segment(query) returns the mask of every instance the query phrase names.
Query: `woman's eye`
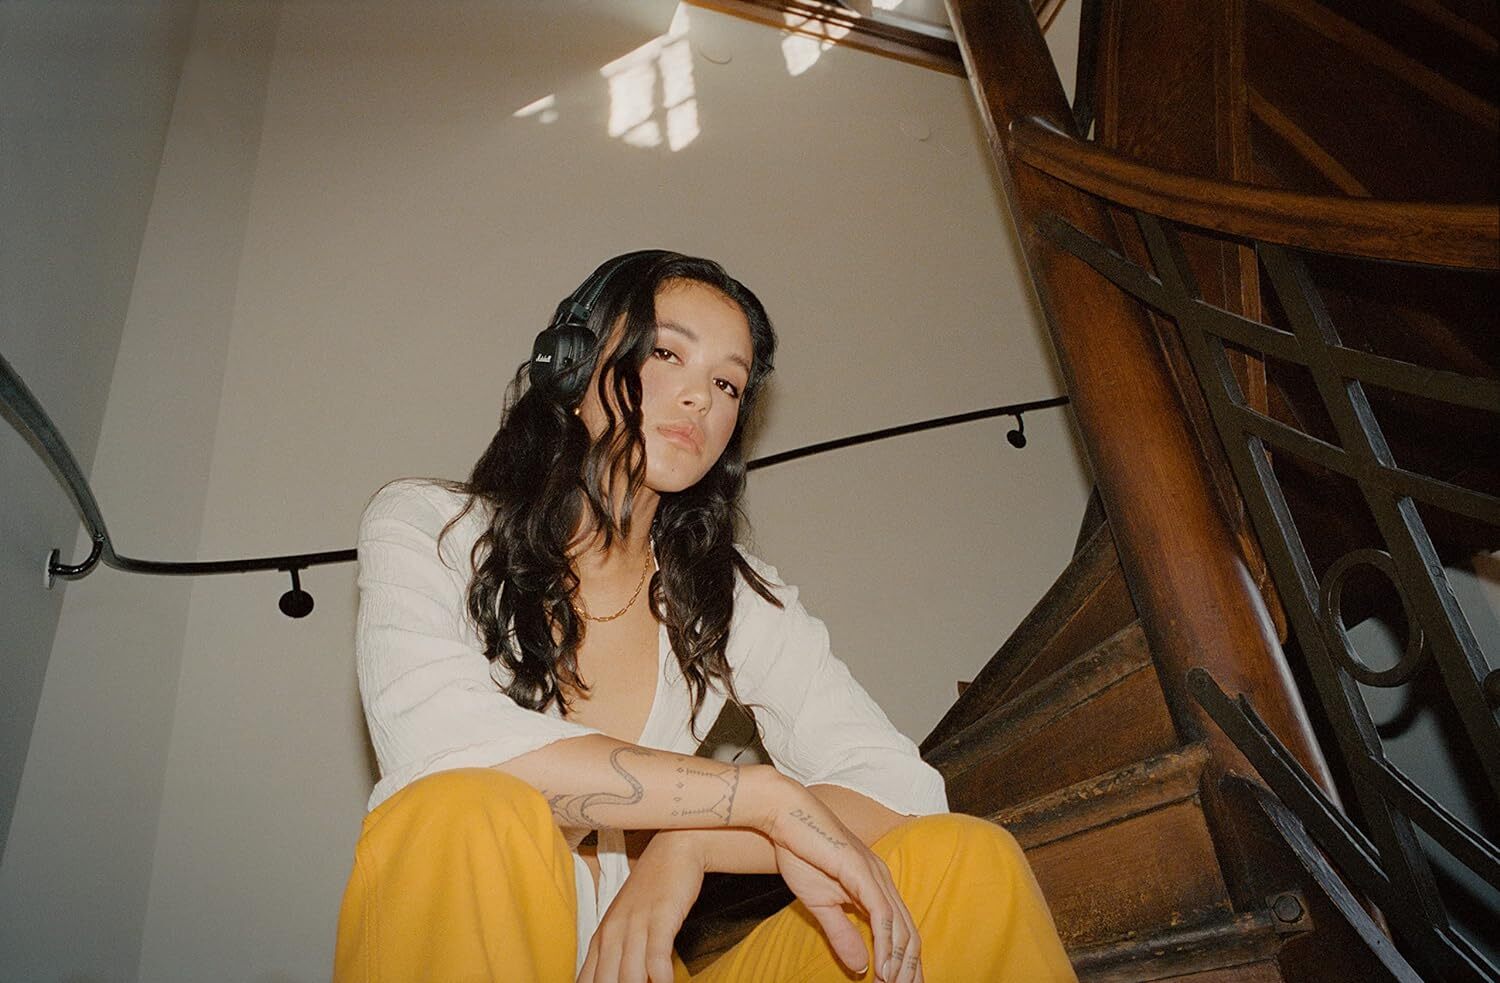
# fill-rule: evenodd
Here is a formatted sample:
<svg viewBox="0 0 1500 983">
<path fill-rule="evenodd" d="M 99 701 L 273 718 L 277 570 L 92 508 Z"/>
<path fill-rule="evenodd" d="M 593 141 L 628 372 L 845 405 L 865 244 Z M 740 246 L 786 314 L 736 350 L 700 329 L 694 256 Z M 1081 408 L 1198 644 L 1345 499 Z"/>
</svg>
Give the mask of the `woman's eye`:
<svg viewBox="0 0 1500 983">
<path fill-rule="evenodd" d="M 732 398 L 739 398 L 740 394 L 739 387 L 725 379 L 716 379 L 714 384 Z"/>
<path fill-rule="evenodd" d="M 666 348 L 657 347 L 653 351 L 653 356 L 664 361 L 671 361 L 677 358 L 676 353 Z"/>
</svg>

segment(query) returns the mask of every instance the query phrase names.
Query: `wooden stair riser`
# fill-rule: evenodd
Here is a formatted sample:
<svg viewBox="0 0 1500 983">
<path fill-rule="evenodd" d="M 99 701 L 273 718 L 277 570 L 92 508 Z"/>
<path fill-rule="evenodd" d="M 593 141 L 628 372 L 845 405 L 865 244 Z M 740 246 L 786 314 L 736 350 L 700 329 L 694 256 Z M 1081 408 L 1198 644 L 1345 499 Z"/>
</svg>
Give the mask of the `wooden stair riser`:
<svg viewBox="0 0 1500 983">
<path fill-rule="evenodd" d="M 950 807 L 962 811 L 989 811 L 1020 803 L 1174 748 L 1177 736 L 1153 668 L 1142 668 L 1055 718 L 1048 725 L 982 760 L 949 780 Z"/>
<path fill-rule="evenodd" d="M 1181 803 L 1070 839 L 1057 841 L 1027 853 L 1053 914 L 1065 946 L 1115 939 L 1146 927 L 1191 923 L 1230 913 L 1230 902 L 1199 802 Z"/>
<path fill-rule="evenodd" d="M 1178 740 L 1140 629 L 1134 626 L 997 710 L 927 756 L 947 780 L 950 805 L 961 812 L 990 813 L 1172 749 Z"/>
<path fill-rule="evenodd" d="M 1084 616 L 1070 621 L 1036 653 L 1030 664 L 1020 671 L 1000 695 L 999 702 L 1010 699 L 1064 666 L 1078 655 L 1103 642 L 1117 631 L 1136 620 L 1135 610 L 1122 572 L 1116 567 L 1098 586 L 1089 598 L 1089 607 Z"/>
<path fill-rule="evenodd" d="M 1158 932 L 1225 919 L 1232 909 L 1200 801 L 1199 784 L 1208 755 L 1196 745 L 1058 792 L 995 817 L 1016 835 L 1049 902 L 1061 937 L 1069 949 L 1119 940 L 1135 934 Z"/>
<path fill-rule="evenodd" d="M 1106 688 L 1130 673 L 1150 664 L 1149 650 L 1141 626 L 1133 624 L 1018 695 L 1003 703 L 993 703 L 965 727 L 946 738 L 922 749 L 922 758 L 948 774 L 957 774 L 965 768 L 964 760 L 993 752 L 1008 742 L 1030 733 L 1065 709 Z M 967 695 L 980 685 L 977 680 L 964 688 Z"/>
</svg>

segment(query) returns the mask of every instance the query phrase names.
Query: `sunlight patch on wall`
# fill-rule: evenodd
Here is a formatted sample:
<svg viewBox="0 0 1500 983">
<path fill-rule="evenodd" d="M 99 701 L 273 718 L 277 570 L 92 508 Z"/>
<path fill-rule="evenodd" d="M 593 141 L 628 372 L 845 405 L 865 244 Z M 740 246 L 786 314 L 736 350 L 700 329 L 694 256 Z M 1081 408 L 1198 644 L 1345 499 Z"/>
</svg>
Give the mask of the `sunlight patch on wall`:
<svg viewBox="0 0 1500 983">
<path fill-rule="evenodd" d="M 549 124 L 558 120 L 558 112 L 556 108 L 556 94 L 543 97 L 513 113 L 513 118 L 529 118 L 533 117 L 542 124 Z"/>
<path fill-rule="evenodd" d="M 793 13 L 783 14 L 788 30 L 801 33 L 791 33 L 782 39 L 781 47 L 789 76 L 800 76 L 814 65 L 824 52 L 849 33 L 849 28 L 819 22 Z"/>
<path fill-rule="evenodd" d="M 850 33 L 850 28 L 815 21 L 811 18 L 791 13 L 784 13 L 783 18 L 789 35 L 783 38 L 781 46 L 789 75 L 795 77 L 804 73 L 815 64 L 824 52 Z M 869 7 L 860 12 L 868 16 L 871 10 L 894 10 L 900 7 L 906 0 L 873 0 Z"/>
<path fill-rule="evenodd" d="M 668 32 L 603 67 L 599 71 L 606 80 L 610 97 L 608 134 L 634 146 L 657 147 L 665 141 L 671 151 L 678 151 L 692 143 L 700 133 L 692 67 L 693 57 L 688 35 L 689 19 L 686 7 L 679 4 Z"/>
</svg>

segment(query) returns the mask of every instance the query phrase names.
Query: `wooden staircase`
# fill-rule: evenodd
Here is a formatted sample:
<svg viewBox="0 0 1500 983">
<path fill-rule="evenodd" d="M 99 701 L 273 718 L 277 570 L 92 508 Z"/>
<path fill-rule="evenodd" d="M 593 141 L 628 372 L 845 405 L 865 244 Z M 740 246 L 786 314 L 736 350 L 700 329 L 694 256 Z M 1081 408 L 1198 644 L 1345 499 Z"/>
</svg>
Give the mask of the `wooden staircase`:
<svg viewBox="0 0 1500 983">
<path fill-rule="evenodd" d="M 1010 830 L 1026 852 L 1081 980 L 1273 981 L 1287 979 L 1276 962 L 1284 944 L 1313 927 L 1307 886 L 1288 878 L 1284 890 L 1248 905 L 1235 901 L 1205 805 L 1205 785 L 1213 779 L 1208 745 L 1179 736 L 1144 632 L 1130 601 L 1107 522 L 1088 535 L 1059 579 L 961 695 L 922 745 L 923 757 L 944 775 L 952 810 L 986 818 Z M 690 969 L 701 968 L 744 936 L 756 923 L 792 900 L 776 877 L 711 877 L 677 944 Z"/>
<path fill-rule="evenodd" d="M 1129 602 L 1108 524 L 1089 537 L 1062 576 L 923 744 L 924 757 L 946 777 L 951 808 L 990 819 L 1008 829 L 1025 849 L 1076 969 L 1083 980 L 1282 980 L 1276 961 L 1283 940 L 1310 927 L 1299 887 L 1288 884 L 1279 920 L 1273 903 L 1237 911 L 1203 803 L 1211 756 L 1206 744 L 1179 737 L 1144 631 Z"/>
<path fill-rule="evenodd" d="M 1297 847 L 1266 819 L 1263 778 L 1192 690 L 1189 673 L 1254 707 L 1257 723 L 1333 812 L 1342 808 L 1324 747 L 1350 757 L 1351 740 L 1316 735 L 1306 704 L 1335 715 L 1326 682 L 1309 681 L 1310 645 L 1287 634 L 1301 606 L 1300 638 L 1309 639 L 1303 586 L 1248 505 L 1246 467 L 1210 404 L 1181 322 L 1198 301 L 1280 334 L 1252 331 L 1220 353 L 1238 394 L 1234 420 L 1265 418 L 1335 446 L 1339 439 L 1304 361 L 1285 362 L 1294 330 L 1282 291 L 1269 289 L 1261 248 L 1311 251 L 1304 268 L 1339 325 L 1349 324 L 1346 357 L 1374 355 L 1489 381 L 1500 359 L 1493 330 L 1494 282 L 1469 275 L 1497 269 L 1499 231 L 1492 206 L 1441 204 L 1495 198 L 1495 17 L 1485 0 L 1364 5 L 1352 0 L 1080 0 L 1099 71 L 1080 73 L 1081 104 L 1098 107 L 1093 140 L 1083 142 L 1027 0 L 947 0 L 958 43 L 1097 485 L 1073 561 L 922 742 L 922 755 L 945 775 L 951 807 L 1004 825 L 1025 848 L 1081 980 L 1293 981 L 1416 979 L 1317 848 Z M 1374 375 L 1370 388 L 1398 461 L 1465 488 L 1500 494 L 1500 448 L 1473 398 L 1432 397 Z M 1249 458 L 1275 468 L 1315 572 L 1356 548 L 1382 543 L 1351 482 L 1278 450 L 1275 440 Z M 709 883 L 677 942 L 690 967 L 702 965 L 791 898 L 773 878 Z M 1478 966 L 1445 940 L 1441 920 L 1404 911 L 1423 890 L 1386 890 L 1378 875 L 1363 882 L 1428 968 Z M 1495 524 L 1432 519 L 1438 559 L 1497 544 Z M 1442 123 L 1420 153 L 1389 153 L 1393 133 L 1403 141 L 1435 118 Z M 1385 599 L 1353 590 L 1343 598 L 1350 625 Z M 1141 274 L 1110 274 L 1078 244 L 1089 243 Z M 1171 222 L 1181 261 L 1161 259 L 1161 219 Z M 1391 803 L 1349 786 L 1355 805 L 1383 816 Z M 1451 34 L 1473 50 L 1454 60 Z M 1167 296 L 1169 279 L 1193 286 Z"/>
</svg>

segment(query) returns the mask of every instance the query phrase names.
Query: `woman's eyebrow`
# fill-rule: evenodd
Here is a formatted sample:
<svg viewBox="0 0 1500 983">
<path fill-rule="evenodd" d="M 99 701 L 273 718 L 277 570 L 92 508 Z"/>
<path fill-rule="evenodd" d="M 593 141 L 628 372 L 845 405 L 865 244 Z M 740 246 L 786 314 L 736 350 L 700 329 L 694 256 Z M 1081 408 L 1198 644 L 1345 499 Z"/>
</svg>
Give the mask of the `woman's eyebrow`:
<svg viewBox="0 0 1500 983">
<path fill-rule="evenodd" d="M 680 334 L 696 344 L 700 339 L 698 333 L 686 326 L 672 321 L 657 321 L 658 330 L 667 330 Z M 743 368 L 747 374 L 752 370 L 749 360 L 739 353 L 731 353 L 726 359 Z"/>
</svg>

